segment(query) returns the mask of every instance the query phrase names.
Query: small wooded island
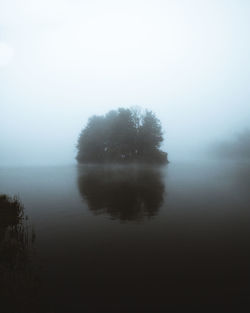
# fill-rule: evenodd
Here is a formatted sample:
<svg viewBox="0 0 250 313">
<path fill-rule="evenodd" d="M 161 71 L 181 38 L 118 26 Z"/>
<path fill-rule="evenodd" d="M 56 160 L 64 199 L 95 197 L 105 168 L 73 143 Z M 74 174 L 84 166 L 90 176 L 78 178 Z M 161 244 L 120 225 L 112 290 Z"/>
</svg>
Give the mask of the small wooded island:
<svg viewBox="0 0 250 313">
<path fill-rule="evenodd" d="M 135 108 L 126 109 L 120 108 L 117 110 L 113 110 L 102 116 L 93 116 L 89 118 L 87 125 L 81 132 L 78 140 L 77 147 L 78 151 L 76 159 L 80 163 L 124 163 L 137 162 L 157 164 L 163 164 L 168 163 L 167 153 L 161 150 L 160 147 L 163 141 L 163 134 L 161 124 L 159 120 L 152 111 L 145 110 L 145 111 Z"/>
</svg>

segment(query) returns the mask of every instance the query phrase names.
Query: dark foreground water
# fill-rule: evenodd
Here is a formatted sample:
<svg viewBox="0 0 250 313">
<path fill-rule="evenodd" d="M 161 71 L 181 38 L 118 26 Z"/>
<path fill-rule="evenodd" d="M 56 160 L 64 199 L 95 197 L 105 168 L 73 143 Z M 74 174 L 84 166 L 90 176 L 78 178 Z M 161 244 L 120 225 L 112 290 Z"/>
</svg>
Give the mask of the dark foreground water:
<svg viewBox="0 0 250 313">
<path fill-rule="evenodd" d="M 192 312 L 250 312 L 250 165 L 246 163 L 235 163 L 211 162 L 210 163 L 176 164 L 172 163 L 162 168 L 140 167 L 104 167 L 92 166 L 0 168 L 0 193 L 11 195 L 19 195 L 33 229 L 33 244 L 27 247 L 24 258 L 19 252 L 18 264 L 12 261 L 10 271 L 7 255 L 0 255 L 0 269 L 2 279 L 0 289 L 5 291 L 0 296 L 0 313 L 41 312 L 45 313 L 104 312 L 186 312 L 192 308 Z"/>
</svg>

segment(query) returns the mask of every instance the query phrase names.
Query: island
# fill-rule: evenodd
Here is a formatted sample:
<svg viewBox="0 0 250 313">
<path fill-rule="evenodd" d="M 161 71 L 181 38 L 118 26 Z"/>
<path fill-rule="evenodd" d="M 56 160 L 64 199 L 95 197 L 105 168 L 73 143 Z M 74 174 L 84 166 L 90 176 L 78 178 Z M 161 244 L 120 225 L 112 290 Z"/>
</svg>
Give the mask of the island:
<svg viewBox="0 0 250 313">
<path fill-rule="evenodd" d="M 159 120 L 152 111 L 135 108 L 118 108 L 120 109 L 109 111 L 106 115 L 100 116 L 95 116 L 90 117 L 85 128 L 81 132 L 77 144 L 77 154 L 76 158 L 79 163 L 130 163 L 134 162 L 139 163 L 164 164 L 168 163 L 168 154 L 160 149 L 163 139 L 163 133 L 161 124 Z"/>
</svg>

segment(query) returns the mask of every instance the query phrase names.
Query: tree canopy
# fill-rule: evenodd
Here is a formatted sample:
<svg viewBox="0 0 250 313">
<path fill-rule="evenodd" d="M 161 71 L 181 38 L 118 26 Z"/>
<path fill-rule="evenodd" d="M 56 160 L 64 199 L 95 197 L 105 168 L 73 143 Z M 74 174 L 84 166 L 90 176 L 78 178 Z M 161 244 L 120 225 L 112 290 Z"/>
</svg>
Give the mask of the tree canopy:
<svg viewBox="0 0 250 313">
<path fill-rule="evenodd" d="M 163 134 L 161 124 L 153 112 L 147 110 L 143 112 L 135 108 L 128 109 L 120 108 L 116 110 L 109 111 L 105 116 L 93 116 L 89 118 L 87 125 L 80 134 L 77 146 L 78 151 L 76 159 L 80 163 L 92 163 L 115 162 L 123 163 L 128 162 L 167 163 L 167 153 L 160 150 L 160 147 L 163 140 Z"/>
</svg>

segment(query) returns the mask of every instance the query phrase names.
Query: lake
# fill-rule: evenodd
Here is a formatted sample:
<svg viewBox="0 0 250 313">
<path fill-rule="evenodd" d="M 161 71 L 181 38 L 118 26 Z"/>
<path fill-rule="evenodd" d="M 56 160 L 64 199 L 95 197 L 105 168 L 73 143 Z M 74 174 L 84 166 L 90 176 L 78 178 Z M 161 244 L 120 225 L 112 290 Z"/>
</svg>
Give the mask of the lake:
<svg viewBox="0 0 250 313">
<path fill-rule="evenodd" d="M 249 312 L 250 302 L 250 164 L 245 162 L 211 162 L 171 163 L 163 167 L 137 166 L 86 166 L 65 166 L 0 168 L 0 193 L 18 196 L 24 207 L 35 238 L 27 261 L 23 262 L 21 272 L 16 273 L 14 266 L 12 273 L 13 285 L 8 283 L 9 300 L 1 303 L 5 303 L 2 313 L 39 312 L 47 313 L 100 312 L 183 312 L 190 309 L 194 312 L 217 311 Z"/>
</svg>

